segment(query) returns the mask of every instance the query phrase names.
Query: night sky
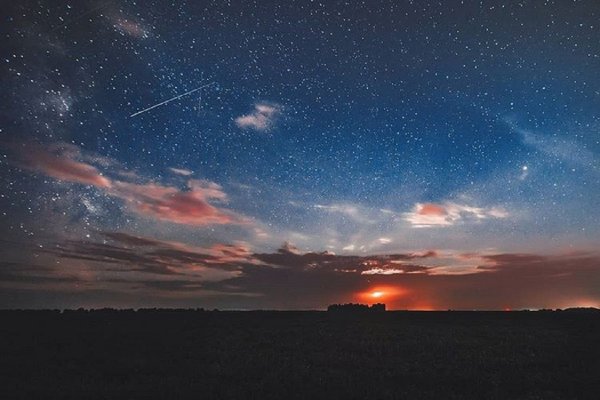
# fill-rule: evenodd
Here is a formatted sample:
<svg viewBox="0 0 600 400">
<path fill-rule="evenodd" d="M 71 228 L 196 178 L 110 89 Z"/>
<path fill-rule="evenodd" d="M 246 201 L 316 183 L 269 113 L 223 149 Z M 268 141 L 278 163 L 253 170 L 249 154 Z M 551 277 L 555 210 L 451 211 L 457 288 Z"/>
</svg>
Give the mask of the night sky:
<svg viewBox="0 0 600 400">
<path fill-rule="evenodd" d="M 600 306 L 600 1 L 307 1 L 303 2 L 243 1 L 44 1 L 9 2 L 1 7 L 0 41 L 0 308 L 155 307 L 198 307 L 228 309 L 321 309 L 332 303 L 384 301 L 391 309 L 529 309 Z"/>
</svg>

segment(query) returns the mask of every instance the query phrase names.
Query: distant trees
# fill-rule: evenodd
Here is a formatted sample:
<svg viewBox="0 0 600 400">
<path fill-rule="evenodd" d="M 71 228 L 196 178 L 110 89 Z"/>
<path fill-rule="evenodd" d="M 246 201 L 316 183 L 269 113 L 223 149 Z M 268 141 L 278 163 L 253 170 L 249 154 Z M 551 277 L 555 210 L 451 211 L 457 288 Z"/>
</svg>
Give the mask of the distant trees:
<svg viewBox="0 0 600 400">
<path fill-rule="evenodd" d="M 359 312 L 382 312 L 386 311 L 386 306 L 382 303 L 377 303 L 370 306 L 364 304 L 360 304 L 348 303 L 346 304 L 333 304 L 328 306 L 328 312 L 350 312 L 354 313 Z"/>
</svg>

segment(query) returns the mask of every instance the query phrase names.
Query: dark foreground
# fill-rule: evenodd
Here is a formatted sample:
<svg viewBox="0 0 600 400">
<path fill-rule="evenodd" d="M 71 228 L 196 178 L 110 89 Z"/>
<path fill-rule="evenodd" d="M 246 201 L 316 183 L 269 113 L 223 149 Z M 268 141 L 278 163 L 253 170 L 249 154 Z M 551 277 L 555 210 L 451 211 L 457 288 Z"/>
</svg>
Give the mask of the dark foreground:
<svg viewBox="0 0 600 400">
<path fill-rule="evenodd" d="M 203 399 L 367 399 L 598 399 L 600 395 L 600 315 L 595 313 L 543 312 L 478 313 L 446 312 L 427 313 L 399 312 L 358 315 L 333 315 L 323 312 L 155 312 L 73 312 L 69 313 L 37 312 L 0 312 L 0 399 L 42 399 L 190 398 Z"/>
</svg>

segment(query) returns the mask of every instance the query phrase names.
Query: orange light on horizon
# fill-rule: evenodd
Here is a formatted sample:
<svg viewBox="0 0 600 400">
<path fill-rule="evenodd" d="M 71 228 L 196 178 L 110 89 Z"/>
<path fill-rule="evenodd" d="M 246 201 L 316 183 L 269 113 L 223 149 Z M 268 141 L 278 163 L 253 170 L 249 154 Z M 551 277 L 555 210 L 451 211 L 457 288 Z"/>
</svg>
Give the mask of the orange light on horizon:
<svg viewBox="0 0 600 400">
<path fill-rule="evenodd" d="M 384 301 L 391 301 L 399 296 L 403 295 L 406 291 L 398 287 L 390 286 L 377 286 L 363 292 L 357 293 L 355 297 L 361 302 L 372 303 Z"/>
<path fill-rule="evenodd" d="M 563 302 L 563 303 L 560 308 L 564 309 L 569 308 L 600 308 L 600 301 L 599 303 L 596 299 L 588 298 L 579 298 L 581 299 L 572 300 L 567 302 Z"/>
</svg>

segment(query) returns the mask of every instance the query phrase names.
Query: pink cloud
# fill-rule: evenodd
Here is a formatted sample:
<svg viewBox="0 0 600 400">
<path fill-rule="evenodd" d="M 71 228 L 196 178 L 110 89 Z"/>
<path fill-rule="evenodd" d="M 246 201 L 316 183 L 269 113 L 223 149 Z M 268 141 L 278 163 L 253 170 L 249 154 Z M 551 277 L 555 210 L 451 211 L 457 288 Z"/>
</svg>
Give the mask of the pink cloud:
<svg viewBox="0 0 600 400">
<path fill-rule="evenodd" d="M 109 188 L 112 182 L 107 178 L 96 168 L 89 164 L 75 160 L 79 153 L 76 148 L 69 146 L 50 146 L 51 151 L 44 150 L 36 146 L 32 146 L 23 150 L 21 155 L 26 168 L 41 172 L 46 175 L 62 181 L 72 182 L 95 186 L 101 188 Z"/>
<path fill-rule="evenodd" d="M 421 204 L 419 208 L 418 209 L 418 213 L 421 215 L 435 215 L 439 216 L 442 215 L 442 216 L 447 214 L 445 208 L 439 205 L 431 203 L 424 203 L 426 204 Z"/>
<path fill-rule="evenodd" d="M 137 213 L 162 220 L 184 224 L 194 225 L 217 224 L 225 224 L 234 222 L 234 218 L 209 203 L 209 200 L 225 200 L 226 196 L 219 186 L 211 182 L 205 182 L 190 180 L 188 191 L 181 191 L 177 188 L 155 184 L 139 184 L 115 181 L 111 193 L 112 194 L 125 200 Z"/>
<path fill-rule="evenodd" d="M 213 205 L 210 201 L 224 201 L 228 199 L 221 186 L 213 182 L 193 179 L 188 181 L 188 187 L 184 190 L 174 187 L 151 183 L 142 184 L 118 180 L 112 180 L 106 177 L 94 166 L 80 160 L 88 160 L 76 146 L 60 143 L 51 145 L 46 150 L 36 145 L 24 147 L 19 151 L 22 165 L 26 168 L 40 172 L 50 177 L 64 181 L 80 183 L 97 187 L 110 195 L 124 200 L 131 208 L 136 213 L 161 220 L 183 224 L 194 225 L 244 223 L 242 218 Z"/>
</svg>

